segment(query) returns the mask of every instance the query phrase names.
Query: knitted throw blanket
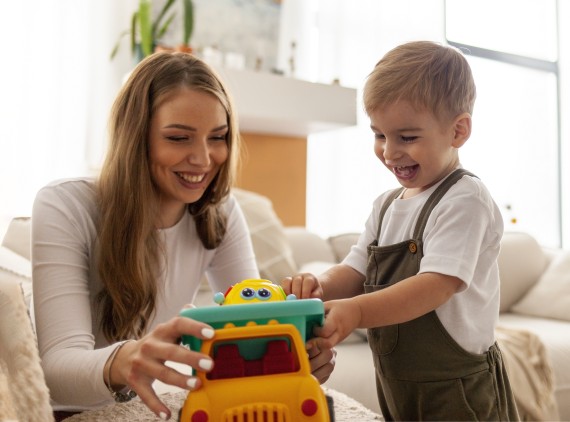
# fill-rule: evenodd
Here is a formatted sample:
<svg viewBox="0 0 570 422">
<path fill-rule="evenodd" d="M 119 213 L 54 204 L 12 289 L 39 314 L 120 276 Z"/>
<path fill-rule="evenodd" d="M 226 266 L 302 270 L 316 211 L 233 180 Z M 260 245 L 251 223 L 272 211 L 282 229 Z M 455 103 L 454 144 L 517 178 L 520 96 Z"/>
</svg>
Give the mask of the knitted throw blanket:
<svg viewBox="0 0 570 422">
<path fill-rule="evenodd" d="M 129 421 L 144 422 L 157 422 L 162 420 L 156 417 L 138 398 L 130 402 L 111 405 L 99 410 L 89 411 L 78 414 L 66 419 L 66 422 L 92 422 L 96 421 L 117 422 L 125 422 Z M 371 411 L 355 400 L 335 390 L 324 388 L 326 394 L 333 397 L 334 404 L 335 416 L 335 421 L 340 422 L 346 421 L 355 422 L 383 421 L 384 419 L 379 415 Z M 187 393 L 184 390 L 179 392 L 169 392 L 161 395 L 161 398 L 167 406 L 171 409 L 173 417 L 171 420 L 177 420 L 178 413 L 184 402 Z"/>
</svg>

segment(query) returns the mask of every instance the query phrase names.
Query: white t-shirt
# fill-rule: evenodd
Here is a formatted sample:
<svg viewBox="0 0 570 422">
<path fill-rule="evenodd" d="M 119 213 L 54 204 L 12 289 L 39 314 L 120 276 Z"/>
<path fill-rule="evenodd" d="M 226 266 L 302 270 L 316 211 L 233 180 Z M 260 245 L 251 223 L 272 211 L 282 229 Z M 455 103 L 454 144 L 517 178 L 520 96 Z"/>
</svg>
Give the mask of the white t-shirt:
<svg viewBox="0 0 570 422">
<path fill-rule="evenodd" d="M 463 281 L 464 287 L 435 311 L 452 338 L 466 350 L 475 353 L 483 353 L 494 343 L 494 329 L 498 319 L 499 307 L 499 277 L 497 261 L 503 229 L 503 221 L 500 211 L 483 183 L 477 178 L 464 175 L 446 194 L 431 212 L 423 236 L 424 255 L 420 265 L 420 273 L 433 272 L 457 277 Z M 423 205 L 440 183 L 409 199 L 395 199 L 386 211 L 378 241 L 379 246 L 391 245 L 412 238 L 416 222 Z M 367 259 L 367 246 L 376 238 L 381 207 L 390 192 L 386 192 L 374 201 L 372 212 L 357 243 L 343 262 L 361 273 L 366 275 Z"/>
<path fill-rule="evenodd" d="M 95 257 L 96 231 L 98 216 L 94 179 L 73 179 L 53 182 L 39 191 L 33 206 L 32 224 L 33 299 L 39 350 L 46 379 L 55 408 L 59 410 L 70 409 L 80 410 L 94 408 L 107 404 L 111 398 L 103 379 L 103 366 L 116 345 L 110 345 L 100 330 L 98 324 L 98 312 L 94 299 L 101 288 Z M 221 244 L 215 250 L 206 250 L 198 237 L 193 217 L 188 213 L 173 227 L 161 230 L 165 245 L 167 270 L 157 282 L 159 286 L 155 314 L 148 330 L 177 315 L 184 305 L 193 302 L 204 274 L 213 291 L 225 291 L 230 285 L 245 279 L 259 277 L 254 254 L 245 219 L 234 197 L 230 196 L 223 206 L 228 218 L 227 231 Z"/>
</svg>

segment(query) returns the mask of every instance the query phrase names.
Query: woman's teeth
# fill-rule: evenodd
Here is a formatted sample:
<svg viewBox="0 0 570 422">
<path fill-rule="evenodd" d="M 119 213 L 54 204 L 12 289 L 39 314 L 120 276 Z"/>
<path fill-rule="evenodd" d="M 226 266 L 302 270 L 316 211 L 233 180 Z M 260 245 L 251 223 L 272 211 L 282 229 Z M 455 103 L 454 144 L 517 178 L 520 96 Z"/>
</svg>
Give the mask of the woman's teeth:
<svg viewBox="0 0 570 422">
<path fill-rule="evenodd" d="M 204 178 L 206 174 L 194 175 L 187 174 L 181 173 L 176 173 L 179 177 L 186 181 L 190 183 L 197 183 L 201 182 Z"/>
</svg>

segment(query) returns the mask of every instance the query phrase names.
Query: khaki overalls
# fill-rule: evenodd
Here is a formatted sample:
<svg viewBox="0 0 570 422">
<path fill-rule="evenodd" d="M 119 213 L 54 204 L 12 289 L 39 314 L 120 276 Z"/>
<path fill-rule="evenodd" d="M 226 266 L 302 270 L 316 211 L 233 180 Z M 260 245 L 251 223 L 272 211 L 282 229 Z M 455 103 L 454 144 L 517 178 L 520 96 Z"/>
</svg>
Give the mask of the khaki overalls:
<svg viewBox="0 0 570 422">
<path fill-rule="evenodd" d="M 386 420 L 474 420 L 495 421 L 518 420 L 518 414 L 500 351 L 496 342 L 484 354 L 474 354 L 466 351 L 449 335 L 434 311 L 414 320 L 401 324 L 369 329 L 368 338 L 375 365 L 377 390 L 381 410 Z M 422 237 L 430 212 L 452 185 L 465 175 L 474 176 L 463 169 L 458 169 L 443 181 L 428 199 L 421 212 L 415 226 L 413 238 L 393 245 L 379 247 L 376 240 L 368 246 L 368 264 L 365 285 L 365 293 L 377 291 L 418 273 L 423 255 Z M 377 240 L 379 237 L 382 220 L 389 205 L 402 192 L 403 188 L 395 190 L 381 208 Z"/>
</svg>

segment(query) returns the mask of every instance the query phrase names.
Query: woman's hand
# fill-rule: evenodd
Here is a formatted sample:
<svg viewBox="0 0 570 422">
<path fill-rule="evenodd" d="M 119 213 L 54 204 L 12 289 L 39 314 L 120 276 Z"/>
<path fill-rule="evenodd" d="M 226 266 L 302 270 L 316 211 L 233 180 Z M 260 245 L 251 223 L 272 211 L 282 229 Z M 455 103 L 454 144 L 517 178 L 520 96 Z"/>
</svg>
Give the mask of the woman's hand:
<svg viewBox="0 0 570 422">
<path fill-rule="evenodd" d="M 191 350 L 178 344 L 181 335 L 190 335 L 200 339 L 211 339 L 214 335 L 214 330 L 209 325 L 184 317 L 175 317 L 165 323 L 156 326 L 154 330 L 139 340 L 126 343 L 118 352 L 109 370 L 106 365 L 105 374 L 109 373 L 111 385 L 120 387 L 127 384 L 155 414 L 163 420 L 171 418 L 171 413 L 167 406 L 159 399 L 152 387 L 153 380 L 159 380 L 164 383 L 186 389 L 196 389 L 200 387 L 200 382 L 198 378 L 183 374 L 165 365 L 166 360 L 189 365 L 197 370 L 208 371 L 212 369 L 213 363 L 209 356 Z"/>
<path fill-rule="evenodd" d="M 306 347 L 310 361 L 312 375 L 322 384 L 328 380 L 335 366 L 335 361 L 337 353 L 334 348 L 325 348 L 321 350 L 314 340 L 316 339 L 311 339 L 306 343 Z"/>
<path fill-rule="evenodd" d="M 323 290 L 316 276 L 309 273 L 302 273 L 294 276 L 284 278 L 280 283 L 286 294 L 294 294 L 298 299 L 315 298 L 323 299 Z"/>
</svg>

